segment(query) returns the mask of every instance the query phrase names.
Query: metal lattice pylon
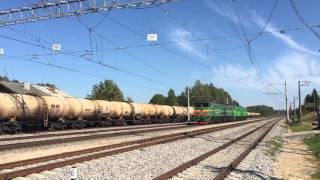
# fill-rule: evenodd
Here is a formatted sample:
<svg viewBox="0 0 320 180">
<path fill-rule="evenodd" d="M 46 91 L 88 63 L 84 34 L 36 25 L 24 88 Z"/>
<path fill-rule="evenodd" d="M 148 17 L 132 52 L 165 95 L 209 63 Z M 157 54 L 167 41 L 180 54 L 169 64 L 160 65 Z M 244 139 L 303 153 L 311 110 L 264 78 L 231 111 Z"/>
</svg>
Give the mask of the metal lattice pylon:
<svg viewBox="0 0 320 180">
<path fill-rule="evenodd" d="M 6 26 L 25 23 L 35 22 L 39 21 L 72 16 L 79 16 L 90 13 L 94 13 L 102 11 L 108 11 L 120 9 L 131 8 L 145 8 L 163 4 L 178 0 L 47 0 L 43 1 L 43 0 L 33 5 L 1 10 L 0 11 L 0 26 Z"/>
</svg>

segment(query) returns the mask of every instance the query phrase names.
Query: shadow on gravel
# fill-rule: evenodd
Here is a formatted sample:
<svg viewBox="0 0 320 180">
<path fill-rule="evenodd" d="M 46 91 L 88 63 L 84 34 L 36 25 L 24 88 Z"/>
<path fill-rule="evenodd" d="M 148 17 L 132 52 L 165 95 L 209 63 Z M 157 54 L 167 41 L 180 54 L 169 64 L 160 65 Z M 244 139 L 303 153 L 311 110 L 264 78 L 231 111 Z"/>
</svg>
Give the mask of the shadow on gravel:
<svg viewBox="0 0 320 180">
<path fill-rule="evenodd" d="M 242 171 L 244 170 L 237 169 L 233 169 L 233 172 L 244 174 L 249 174 L 254 176 L 262 180 L 280 180 L 280 179 L 275 177 L 269 176 L 266 175 L 258 171 L 250 170 Z M 219 171 L 225 167 L 219 167 L 209 166 L 205 166 L 206 169 L 208 169 L 213 172 L 217 173 L 221 172 Z"/>
</svg>

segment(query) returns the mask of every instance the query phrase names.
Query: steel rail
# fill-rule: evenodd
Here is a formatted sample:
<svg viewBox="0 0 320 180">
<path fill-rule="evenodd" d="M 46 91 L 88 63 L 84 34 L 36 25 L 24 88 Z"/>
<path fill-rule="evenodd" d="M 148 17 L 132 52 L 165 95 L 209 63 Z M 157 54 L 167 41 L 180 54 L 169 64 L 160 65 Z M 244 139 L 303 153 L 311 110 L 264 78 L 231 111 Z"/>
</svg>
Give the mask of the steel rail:
<svg viewBox="0 0 320 180">
<path fill-rule="evenodd" d="M 268 122 L 244 134 L 234 139 L 233 139 L 222 145 L 195 158 L 182 164 L 177 167 L 166 172 L 153 179 L 156 180 L 163 180 L 168 179 L 174 176 L 190 167 L 195 165 L 212 155 L 228 147 L 238 141 L 246 137 L 260 129 L 263 128 L 269 124 L 273 122 L 275 123 L 271 126 L 271 128 L 280 120 L 274 120 L 270 122 Z M 269 131 L 265 132 L 268 133 Z"/>
<path fill-rule="evenodd" d="M 214 179 L 215 180 L 222 180 L 226 178 L 224 177 L 227 177 L 229 173 L 233 171 L 246 156 L 258 145 L 271 130 L 277 122 L 276 122 L 270 127 L 262 134 L 253 142 L 249 145 L 249 147 L 236 158 L 226 167 L 222 168 L 219 173 Z"/>
<path fill-rule="evenodd" d="M 148 128 L 140 130 L 117 132 L 102 134 L 97 134 L 81 136 L 63 138 L 55 139 L 43 140 L 27 142 L 22 142 L 7 144 L 0 145 L 0 151 L 11 150 L 15 149 L 28 148 L 37 146 L 41 146 L 57 144 L 72 142 L 79 141 L 96 139 L 100 138 L 111 137 L 127 135 L 132 135 L 142 133 L 154 132 L 179 129 L 186 128 L 188 128 L 188 126 L 181 125 L 181 126 L 168 127 L 154 128 Z"/>
<path fill-rule="evenodd" d="M 115 128 L 110 127 L 102 128 L 94 130 L 86 129 L 82 131 L 70 132 L 71 130 L 65 131 L 61 131 L 61 133 L 55 133 L 59 131 L 55 131 L 54 134 L 40 134 L 23 136 L 9 137 L 3 138 L 2 139 L 0 135 L 0 142 L 7 141 L 12 141 L 30 139 L 35 139 L 51 137 L 64 136 L 70 135 L 74 135 L 81 134 L 81 135 L 86 134 L 102 132 L 122 131 L 123 130 L 134 130 L 146 128 L 151 128 L 168 127 L 181 125 L 185 125 L 182 123 L 165 123 L 167 124 L 155 125 L 148 125 L 136 127 L 132 126 L 131 127 Z"/>
<path fill-rule="evenodd" d="M 43 165 L 38 166 L 14 171 L 5 172 L 0 175 L 0 180 L 12 179 L 12 178 L 29 175 L 30 174 L 65 166 L 90 160 L 108 156 L 138 149 L 153 146 L 159 144 L 171 142 L 182 139 L 221 130 L 230 128 L 235 127 L 240 125 L 244 125 L 258 122 L 263 120 L 256 121 L 246 121 L 239 123 L 213 127 L 203 129 L 177 133 L 173 134 L 165 135 L 139 140 L 126 142 L 115 144 L 94 148 L 87 149 L 64 153 L 54 155 L 31 159 L 24 160 L 5 164 L 0 164 L 0 170 L 8 169 L 18 167 L 54 160 L 75 156 L 84 155 L 84 156 L 74 158 Z M 105 152 L 99 152 L 103 150 Z"/>
<path fill-rule="evenodd" d="M 31 147 L 49 145 L 65 143 L 79 141 L 95 139 L 100 138 L 120 136 L 127 135 L 133 135 L 141 133 L 155 132 L 155 131 L 159 132 L 160 131 L 173 130 L 177 129 L 190 128 L 190 126 L 181 125 L 181 126 L 166 127 L 154 128 L 149 128 L 138 130 L 121 132 L 117 132 L 102 134 L 96 134 L 83 136 L 69 137 L 65 137 L 56 139 L 44 140 L 24 142 L 12 143 L 8 144 L 0 145 L 0 151 L 10 150 L 15 149 L 27 148 Z"/>
</svg>

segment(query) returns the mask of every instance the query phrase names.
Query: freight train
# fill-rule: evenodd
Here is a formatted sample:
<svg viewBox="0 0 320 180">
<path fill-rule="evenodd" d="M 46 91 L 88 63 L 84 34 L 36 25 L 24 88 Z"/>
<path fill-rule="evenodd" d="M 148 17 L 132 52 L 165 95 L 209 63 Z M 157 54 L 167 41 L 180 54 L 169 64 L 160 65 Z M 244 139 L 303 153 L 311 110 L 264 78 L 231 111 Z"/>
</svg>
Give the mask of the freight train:
<svg viewBox="0 0 320 180">
<path fill-rule="evenodd" d="M 39 96 L 22 94 L 6 93 L 0 93 L 0 132 L 13 133 L 20 131 L 26 127 L 34 127 L 38 126 L 50 129 L 81 128 L 88 126 L 106 126 L 115 125 L 140 124 L 174 122 L 181 122 L 186 121 L 189 111 L 190 113 L 194 110 L 185 107 L 150 104 L 131 103 L 123 102 L 96 100 L 83 99 L 71 97 L 53 96 Z"/>
<path fill-rule="evenodd" d="M 191 124 L 206 124 L 220 122 L 243 120 L 247 119 L 247 117 L 255 116 L 259 116 L 261 114 L 257 113 L 253 113 L 249 114 L 246 109 L 246 108 L 239 106 L 232 106 L 210 102 L 204 102 L 200 103 L 196 103 L 194 106 L 194 110 L 192 115 Z"/>
</svg>

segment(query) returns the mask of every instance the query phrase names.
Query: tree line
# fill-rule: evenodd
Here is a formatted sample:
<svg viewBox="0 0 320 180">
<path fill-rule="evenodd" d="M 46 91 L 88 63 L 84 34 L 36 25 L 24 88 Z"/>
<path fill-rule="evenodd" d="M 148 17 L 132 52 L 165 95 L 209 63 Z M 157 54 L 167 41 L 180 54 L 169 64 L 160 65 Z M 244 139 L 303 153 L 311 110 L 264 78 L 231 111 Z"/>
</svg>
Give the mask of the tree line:
<svg viewBox="0 0 320 180">
<path fill-rule="evenodd" d="M 233 100 L 229 93 L 224 90 L 225 89 L 219 88 L 218 88 L 211 83 L 207 84 L 208 83 L 203 83 L 199 80 L 197 80 L 192 87 L 185 87 L 184 91 L 183 91 L 178 95 L 176 95 L 173 89 L 169 89 L 167 96 L 165 96 L 161 94 L 155 94 L 151 99 L 149 103 L 166 105 L 170 105 L 172 106 L 176 105 L 183 106 L 187 106 L 188 101 L 187 98 L 187 92 L 189 88 L 190 96 L 190 104 L 192 107 L 195 103 L 204 102 L 214 102 L 223 104 L 234 105 L 239 105 L 238 101 Z"/>
<path fill-rule="evenodd" d="M 316 89 L 313 89 L 311 93 L 306 95 L 304 101 L 303 107 L 302 107 L 304 111 L 309 112 L 313 111 L 319 107 L 319 104 L 320 100 Z"/>
<path fill-rule="evenodd" d="M 260 113 L 261 116 L 270 116 L 274 114 L 274 109 L 271 107 L 264 105 L 257 105 L 253 106 L 248 106 L 247 109 L 248 112 L 253 112 Z"/>
<path fill-rule="evenodd" d="M 166 95 L 160 94 L 154 94 L 148 103 L 155 104 L 175 106 L 187 106 L 187 89 L 191 90 L 190 91 L 190 104 L 192 107 L 195 103 L 202 102 L 206 102 L 206 101 L 219 103 L 233 105 L 240 105 L 237 101 L 233 100 L 231 96 L 224 89 L 215 87 L 212 83 L 209 84 L 203 83 L 198 79 L 192 87 L 185 87 L 185 90 L 178 95 L 177 96 L 175 92 L 171 87 Z M 86 97 L 92 99 L 115 101 L 133 102 L 132 98 L 129 97 L 125 98 L 122 92 L 116 83 L 111 80 L 106 80 L 94 85 L 91 94 Z"/>
</svg>

